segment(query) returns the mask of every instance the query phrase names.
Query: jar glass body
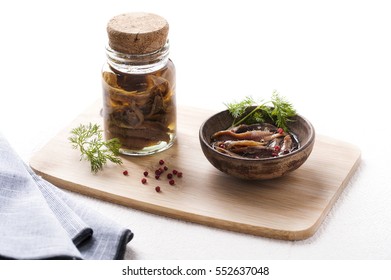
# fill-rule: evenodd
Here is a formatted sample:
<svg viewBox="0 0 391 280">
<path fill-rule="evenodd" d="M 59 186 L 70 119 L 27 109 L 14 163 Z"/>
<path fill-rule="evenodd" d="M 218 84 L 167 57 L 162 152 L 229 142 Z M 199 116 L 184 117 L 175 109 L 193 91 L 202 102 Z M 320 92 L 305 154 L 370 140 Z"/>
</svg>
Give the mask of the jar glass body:
<svg viewBox="0 0 391 280">
<path fill-rule="evenodd" d="M 102 69 L 103 105 L 104 134 L 106 139 L 118 138 L 122 144 L 120 152 L 127 155 L 146 155 L 155 153 L 165 150 L 173 145 L 176 137 L 176 94 L 175 67 L 173 63 L 168 57 L 168 42 L 165 47 L 151 54 L 134 55 L 119 53 L 108 47 L 106 48 L 107 60 Z"/>
</svg>

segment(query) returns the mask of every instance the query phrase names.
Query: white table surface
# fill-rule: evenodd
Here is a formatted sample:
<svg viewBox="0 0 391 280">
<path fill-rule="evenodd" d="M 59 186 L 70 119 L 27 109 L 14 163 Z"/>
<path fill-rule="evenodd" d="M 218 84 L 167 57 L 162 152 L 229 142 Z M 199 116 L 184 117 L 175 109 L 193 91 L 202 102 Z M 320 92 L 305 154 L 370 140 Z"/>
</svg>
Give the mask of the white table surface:
<svg viewBox="0 0 391 280">
<path fill-rule="evenodd" d="M 349 142 L 362 150 L 362 161 L 357 171 L 315 235 L 309 239 L 294 242 L 269 239 L 222 230 L 151 214 L 76 194 L 71 194 L 82 203 L 86 203 L 132 230 L 136 235 L 127 248 L 126 259 L 391 259 L 391 167 L 390 122 L 391 70 L 390 9 L 386 1 L 203 1 L 137 1 L 41 1 L 0 1 L 0 82 L 0 129 L 20 156 L 26 161 L 50 139 L 95 100 L 101 98 L 100 69 L 105 59 L 106 23 L 115 14 L 132 11 L 144 11 L 158 13 L 170 22 L 171 57 L 177 67 L 177 104 L 217 110 L 225 109 L 223 103 L 240 99 L 246 95 L 268 98 L 274 89 L 289 99 L 300 113 L 312 121 L 317 133 Z"/>
</svg>

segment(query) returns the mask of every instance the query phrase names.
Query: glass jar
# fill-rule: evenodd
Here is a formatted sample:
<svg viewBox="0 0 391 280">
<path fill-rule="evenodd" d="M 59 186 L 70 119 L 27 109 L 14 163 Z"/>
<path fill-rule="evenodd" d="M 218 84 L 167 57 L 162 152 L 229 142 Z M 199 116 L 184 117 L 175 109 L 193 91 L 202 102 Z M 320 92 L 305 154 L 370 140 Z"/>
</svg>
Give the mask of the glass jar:
<svg viewBox="0 0 391 280">
<path fill-rule="evenodd" d="M 102 70 L 104 135 L 106 139 L 117 138 L 121 141 L 122 146 L 120 152 L 127 155 L 147 155 L 165 150 L 173 145 L 176 135 L 176 113 L 175 66 L 169 58 L 168 23 L 158 15 L 142 13 L 123 14 L 113 18 L 108 25 L 109 44 L 106 48 L 107 60 Z"/>
</svg>

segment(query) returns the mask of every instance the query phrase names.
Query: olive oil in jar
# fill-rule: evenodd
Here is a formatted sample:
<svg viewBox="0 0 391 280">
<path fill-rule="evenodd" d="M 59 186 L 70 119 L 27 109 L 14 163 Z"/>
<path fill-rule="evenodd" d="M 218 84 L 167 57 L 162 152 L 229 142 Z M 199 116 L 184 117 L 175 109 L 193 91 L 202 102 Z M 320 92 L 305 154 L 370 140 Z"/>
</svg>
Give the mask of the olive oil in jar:
<svg viewBox="0 0 391 280">
<path fill-rule="evenodd" d="M 107 28 L 109 39 L 109 44 L 106 49 L 107 61 L 102 70 L 103 94 L 103 114 L 105 139 L 118 138 L 121 142 L 122 146 L 120 150 L 123 154 L 132 155 L 144 155 L 151 154 L 165 150 L 173 145 L 176 135 L 176 111 L 175 88 L 175 66 L 169 58 L 168 24 L 165 19 L 155 14 L 141 13 L 132 13 L 119 15 L 110 20 Z"/>
</svg>

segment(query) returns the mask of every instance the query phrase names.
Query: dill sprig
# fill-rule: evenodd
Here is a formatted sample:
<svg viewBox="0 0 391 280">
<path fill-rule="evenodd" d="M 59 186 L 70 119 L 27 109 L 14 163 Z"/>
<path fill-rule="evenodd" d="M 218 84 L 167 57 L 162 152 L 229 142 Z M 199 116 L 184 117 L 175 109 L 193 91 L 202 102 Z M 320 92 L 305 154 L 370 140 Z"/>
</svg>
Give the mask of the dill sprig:
<svg viewBox="0 0 391 280">
<path fill-rule="evenodd" d="M 255 102 L 255 100 L 250 96 L 246 96 L 243 100 L 239 102 L 229 103 L 225 104 L 228 109 L 230 113 L 234 118 L 238 118 L 243 115 L 248 107 L 252 106 Z"/>
<path fill-rule="evenodd" d="M 118 138 L 114 138 L 104 141 L 101 130 L 99 125 L 90 123 L 87 125 L 80 124 L 78 127 L 72 129 L 71 132 L 72 136 L 67 139 L 71 142 L 74 149 L 79 149 L 81 155 L 80 160 L 86 160 L 90 162 L 91 166 L 91 172 L 97 173 L 100 169 L 101 171 L 108 160 L 116 164 L 122 164 L 122 160 L 118 157 L 121 144 Z"/>
<path fill-rule="evenodd" d="M 231 127 L 233 127 L 243 123 L 251 124 L 252 123 L 258 123 L 265 122 L 266 119 L 270 119 L 278 127 L 280 127 L 286 131 L 289 131 L 288 126 L 289 121 L 290 122 L 292 117 L 296 115 L 296 111 L 291 103 L 284 98 L 285 97 L 280 96 L 278 92 L 273 91 L 271 99 L 272 100 L 256 102 L 252 97 L 247 96 L 243 100 L 239 102 L 235 102 L 226 104 L 227 108 L 234 119 Z M 249 107 L 254 106 L 256 107 L 249 112 Z"/>
</svg>

